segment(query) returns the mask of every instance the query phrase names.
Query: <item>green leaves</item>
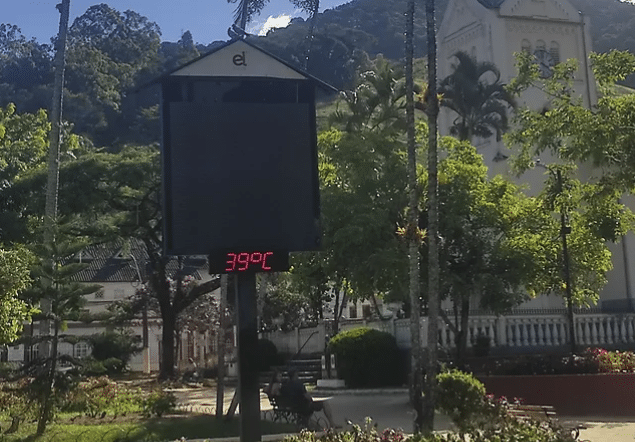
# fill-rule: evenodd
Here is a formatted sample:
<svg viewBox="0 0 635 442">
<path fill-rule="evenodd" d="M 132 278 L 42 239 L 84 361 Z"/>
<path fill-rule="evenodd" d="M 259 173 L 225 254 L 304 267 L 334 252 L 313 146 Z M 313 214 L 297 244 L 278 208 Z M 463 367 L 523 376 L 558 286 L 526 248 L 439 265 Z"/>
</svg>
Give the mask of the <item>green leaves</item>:
<svg viewBox="0 0 635 442">
<path fill-rule="evenodd" d="M 17 247 L 12 249 L 6 249 L 0 248 L 0 344 L 8 344 L 17 339 L 20 335 L 24 321 L 29 320 L 30 316 L 37 311 L 18 297 L 18 293 L 31 285 L 29 270 L 34 258 L 32 254 L 22 247 Z"/>
<path fill-rule="evenodd" d="M 453 66 L 454 72 L 440 82 L 439 92 L 442 96 L 440 105 L 449 108 L 457 115 L 449 132 L 463 141 L 470 141 L 475 137 L 488 138 L 495 133 L 500 140 L 502 131 L 507 130 L 507 111 L 515 105 L 512 97 L 500 82 L 500 72 L 494 64 L 487 62 L 479 62 L 473 57 L 464 52 L 458 52 L 453 55 L 459 61 Z"/>
<path fill-rule="evenodd" d="M 506 137 L 506 144 L 518 150 L 514 160 L 514 168 L 519 174 L 530 168 L 533 160 L 546 152 L 555 155 L 565 162 L 583 163 L 588 161 L 600 169 L 595 170 L 601 174 L 601 184 L 629 191 L 635 188 L 635 179 L 631 171 L 635 168 L 635 151 L 631 148 L 635 142 L 635 94 L 618 95 L 614 82 L 635 71 L 635 57 L 628 53 L 614 51 L 608 54 L 592 54 L 593 68 L 602 93 L 597 104 L 589 109 L 582 101 L 579 94 L 572 85 L 577 63 L 573 59 L 557 66 L 551 79 L 539 79 L 528 54 L 517 54 L 519 73 L 517 78 L 511 82 L 510 90 L 517 94 L 523 93 L 531 87 L 537 87 L 548 93 L 551 99 L 548 109 L 537 110 L 526 108 L 518 111 L 514 119 L 514 128 Z"/>
<path fill-rule="evenodd" d="M 448 154 L 439 164 L 439 211 L 441 243 L 442 295 L 454 301 L 457 306 L 465 300 L 476 299 L 482 308 L 503 312 L 527 299 L 532 292 L 531 287 L 535 285 L 544 264 L 542 243 L 544 230 L 553 221 L 545 211 L 541 213 L 538 201 L 527 197 L 510 181 L 499 176 L 490 179 L 482 158 L 470 144 L 450 138 L 443 138 L 443 145 Z"/>
</svg>

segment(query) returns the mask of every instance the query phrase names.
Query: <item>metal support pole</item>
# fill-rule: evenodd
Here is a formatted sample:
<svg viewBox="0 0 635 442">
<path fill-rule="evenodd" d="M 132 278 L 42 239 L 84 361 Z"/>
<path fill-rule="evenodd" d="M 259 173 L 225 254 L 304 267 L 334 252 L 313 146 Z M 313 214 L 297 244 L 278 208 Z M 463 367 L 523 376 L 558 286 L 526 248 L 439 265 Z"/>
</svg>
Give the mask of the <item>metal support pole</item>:
<svg viewBox="0 0 635 442">
<path fill-rule="evenodd" d="M 255 442 L 261 440 L 260 417 L 260 406 L 259 375 L 257 367 L 257 347 L 258 343 L 257 326 L 256 281 L 256 273 L 241 273 L 236 275 L 236 286 L 238 318 L 238 356 L 239 378 L 240 428 L 240 442 Z"/>
</svg>

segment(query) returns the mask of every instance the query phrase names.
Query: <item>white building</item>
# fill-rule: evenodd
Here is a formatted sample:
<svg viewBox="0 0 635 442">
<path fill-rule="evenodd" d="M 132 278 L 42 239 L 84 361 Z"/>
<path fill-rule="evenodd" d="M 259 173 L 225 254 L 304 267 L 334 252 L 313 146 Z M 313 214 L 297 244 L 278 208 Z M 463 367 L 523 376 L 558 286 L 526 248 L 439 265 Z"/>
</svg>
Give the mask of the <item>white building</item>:
<svg viewBox="0 0 635 442">
<path fill-rule="evenodd" d="M 550 64 L 574 58 L 580 63 L 573 86 L 587 107 L 597 102 L 597 93 L 588 58 L 591 47 L 589 21 L 566 0 L 450 0 L 438 31 L 438 78 L 442 79 L 452 73 L 453 55 L 460 50 L 476 57 L 477 61 L 493 62 L 501 72 L 501 83 L 507 83 L 516 76 L 514 52 L 527 51 L 543 59 L 544 75 L 549 75 Z M 623 310 L 631 306 L 634 280 L 633 270 L 629 264 L 635 262 L 635 240 L 632 233 L 617 244 L 610 244 L 614 267 L 608 276 L 608 283 L 601 294 L 599 307 L 605 310 Z M 492 138 L 472 140 L 493 175 L 500 174 L 509 175 L 508 163 L 504 160 L 510 154 L 502 143 Z M 541 91 L 534 89 L 524 94 L 518 104 L 537 109 L 549 108 L 549 100 Z M 520 308 L 541 309 L 561 308 L 564 304 L 561 297 L 539 297 L 525 304 Z M 525 174 L 519 180 L 529 185 L 531 194 L 536 194 L 541 190 L 545 170 L 536 169 Z M 441 108 L 439 126 L 442 133 L 447 134 L 454 117 L 447 108 Z M 593 169 L 580 165 L 580 175 L 582 179 L 592 179 Z M 551 159 L 543 156 L 542 160 L 546 165 Z"/>
</svg>

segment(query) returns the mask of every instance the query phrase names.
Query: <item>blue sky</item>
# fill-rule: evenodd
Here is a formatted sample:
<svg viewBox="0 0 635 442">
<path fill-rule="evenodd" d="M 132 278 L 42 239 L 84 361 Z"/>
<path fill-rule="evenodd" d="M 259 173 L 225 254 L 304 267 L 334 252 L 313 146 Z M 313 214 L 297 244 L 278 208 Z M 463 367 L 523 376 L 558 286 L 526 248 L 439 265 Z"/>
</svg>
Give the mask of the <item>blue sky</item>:
<svg viewBox="0 0 635 442">
<path fill-rule="evenodd" d="M 120 12 L 130 9 L 135 11 L 155 22 L 160 26 L 163 40 L 176 41 L 184 31 L 190 30 L 195 42 L 206 44 L 216 40 L 224 40 L 228 39 L 226 31 L 233 21 L 233 11 L 237 4 L 229 4 L 225 0 L 71 0 L 71 24 L 75 17 L 83 14 L 90 6 L 101 3 L 106 3 Z M 39 42 L 48 43 L 51 36 L 56 35 L 59 25 L 59 14 L 54 6 L 62 0 L 42 0 L 38 1 L 22 0 L 4 0 L 0 12 L 0 23 L 10 23 L 18 26 L 27 38 L 35 37 Z M 260 16 L 254 18 L 249 30 L 256 33 L 264 27 L 273 23 L 285 23 L 290 17 L 305 16 L 295 9 L 289 0 L 271 0 Z M 348 2 L 350 0 L 320 0 L 320 12 Z"/>
</svg>

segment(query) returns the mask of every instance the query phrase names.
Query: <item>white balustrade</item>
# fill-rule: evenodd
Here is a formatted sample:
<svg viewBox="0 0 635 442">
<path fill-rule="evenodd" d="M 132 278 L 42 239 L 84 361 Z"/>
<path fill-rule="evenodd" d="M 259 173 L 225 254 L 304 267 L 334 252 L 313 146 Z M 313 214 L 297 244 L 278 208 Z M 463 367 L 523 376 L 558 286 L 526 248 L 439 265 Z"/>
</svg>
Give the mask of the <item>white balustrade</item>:
<svg viewBox="0 0 635 442">
<path fill-rule="evenodd" d="M 558 315 L 543 315 L 475 316 L 469 318 L 468 327 L 468 346 L 472 347 L 479 336 L 487 336 L 492 347 L 548 348 L 567 345 L 569 341 L 569 328 L 566 314 Z M 577 347 L 599 347 L 631 344 L 635 343 L 635 314 L 585 314 L 575 314 L 574 323 Z M 301 329 L 286 332 L 282 331 L 263 333 L 262 337 L 266 338 L 274 342 L 280 352 L 295 353 L 301 345 L 307 342 L 303 352 L 309 353 L 324 351 L 324 336 L 323 323 L 317 327 Z M 342 330 L 357 326 L 365 326 L 392 333 L 395 337 L 399 348 L 410 348 L 410 319 L 400 319 L 387 322 L 373 322 L 354 324 L 343 324 Z M 441 320 L 439 326 L 439 345 L 443 348 L 452 348 L 455 344 L 454 331 Z M 422 336 L 427 336 L 427 318 L 422 318 L 421 327 Z M 428 339 L 421 339 L 421 345 L 425 347 Z"/>
</svg>

